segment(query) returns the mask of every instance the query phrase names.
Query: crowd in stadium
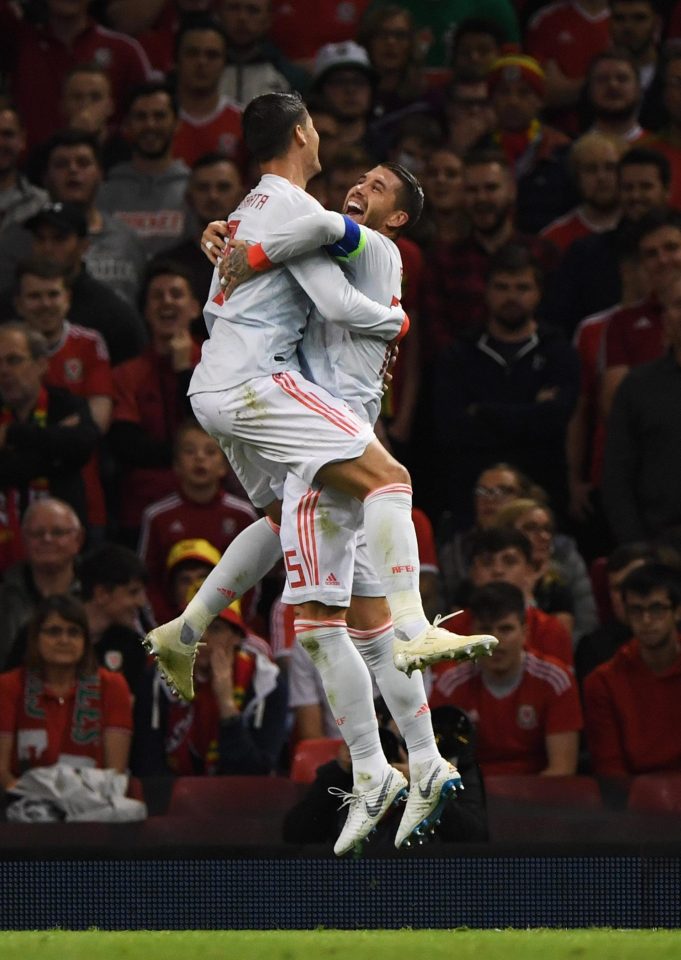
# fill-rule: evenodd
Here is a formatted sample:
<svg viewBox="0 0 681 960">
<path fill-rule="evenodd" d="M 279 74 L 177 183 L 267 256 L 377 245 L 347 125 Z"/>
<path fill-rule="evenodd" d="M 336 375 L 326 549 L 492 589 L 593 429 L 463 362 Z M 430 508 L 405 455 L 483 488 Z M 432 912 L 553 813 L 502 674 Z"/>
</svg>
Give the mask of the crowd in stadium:
<svg viewBox="0 0 681 960">
<path fill-rule="evenodd" d="M 339 210 L 356 179 L 381 160 L 400 162 L 419 178 L 426 196 L 423 216 L 397 241 L 403 261 L 403 302 L 412 322 L 383 400 L 379 436 L 412 474 L 423 600 L 429 616 L 461 610 L 446 624 L 458 633 L 493 633 L 498 651 L 476 663 L 436 665 L 426 678 L 437 731 L 458 758 L 462 742 L 477 744 L 468 761 L 472 820 L 478 774 L 626 776 L 681 769 L 681 645 L 681 2 L 677 0 L 373 0 L 0 0 L 0 712 L 0 787 L 10 788 L 25 770 L 64 760 L 147 775 L 287 773 L 296 742 L 339 736 L 311 660 L 294 638 L 292 608 L 281 603 L 283 565 L 212 623 L 197 661 L 194 703 L 173 696 L 139 642 L 153 625 L 175 617 L 236 535 L 258 518 L 217 444 L 194 420 L 186 391 L 206 334 L 202 311 L 214 269 L 200 247 L 207 223 L 228 217 L 259 177 L 241 137 L 241 113 L 252 97 L 271 91 L 300 91 L 319 134 L 322 168 L 307 188 L 327 209 Z M 343 751 L 321 775 L 323 788 L 345 784 L 349 766 Z M 385 735 L 397 763 L 402 749 L 385 717 Z M 468 821 L 460 835 L 479 836 Z"/>
</svg>

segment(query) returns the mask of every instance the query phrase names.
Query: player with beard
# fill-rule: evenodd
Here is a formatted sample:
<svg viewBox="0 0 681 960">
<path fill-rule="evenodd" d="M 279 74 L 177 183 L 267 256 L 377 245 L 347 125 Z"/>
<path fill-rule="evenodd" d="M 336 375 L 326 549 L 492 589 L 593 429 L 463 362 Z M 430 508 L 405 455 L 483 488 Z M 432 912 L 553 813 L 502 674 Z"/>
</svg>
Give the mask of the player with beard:
<svg viewBox="0 0 681 960">
<path fill-rule="evenodd" d="M 515 224 L 516 185 L 512 170 L 503 154 L 495 150 L 474 150 L 465 155 L 463 172 L 463 212 L 470 222 L 470 233 L 467 238 L 450 244 L 440 244 L 429 250 L 424 269 L 424 297 L 422 315 L 426 325 L 424 344 L 435 358 L 461 334 L 480 330 L 485 318 L 485 278 L 490 258 L 505 245 L 511 242 L 522 243 L 528 247 L 539 264 L 546 278 L 558 263 L 558 250 L 544 238 L 520 233 Z"/>
<path fill-rule="evenodd" d="M 577 352 L 555 331 L 540 324 L 535 317 L 541 296 L 541 272 L 526 247 L 512 243 L 498 251 L 490 262 L 485 289 L 487 316 L 484 332 L 474 340 L 461 340 L 450 348 L 435 364 L 432 416 L 439 454 L 452 469 L 446 471 L 448 501 L 455 511 L 468 503 L 467 495 L 481 471 L 499 459 L 509 461 L 546 489 L 559 513 L 565 505 L 565 437 L 567 424 L 576 400 L 579 381 Z M 463 514 L 460 519 L 469 525 L 472 518 Z"/>
</svg>

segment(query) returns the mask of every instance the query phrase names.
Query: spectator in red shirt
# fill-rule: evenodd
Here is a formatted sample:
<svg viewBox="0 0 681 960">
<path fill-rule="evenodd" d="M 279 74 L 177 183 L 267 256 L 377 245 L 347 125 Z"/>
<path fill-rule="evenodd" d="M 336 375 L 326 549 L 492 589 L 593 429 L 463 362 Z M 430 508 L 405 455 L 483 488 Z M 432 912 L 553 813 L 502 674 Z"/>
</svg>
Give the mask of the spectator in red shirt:
<svg viewBox="0 0 681 960">
<path fill-rule="evenodd" d="M 540 774 L 546 776 L 562 776 L 575 774 L 577 765 L 579 732 L 582 726 L 581 710 L 575 681 L 564 665 L 551 657 L 527 650 L 524 599 L 519 589 L 507 583 L 494 583 L 475 592 L 471 597 L 472 622 L 476 629 L 493 631 L 499 642 L 490 657 L 485 657 L 474 663 L 452 666 L 438 677 L 430 698 L 431 708 L 453 704 L 467 712 L 477 729 L 478 759 L 484 774 Z"/>
<path fill-rule="evenodd" d="M 182 22 L 188 17 L 209 13 L 215 6 L 214 0 L 155 0 L 151 3 L 141 3 L 136 0 L 109 0 L 106 9 L 107 21 L 117 30 L 136 38 L 145 51 L 154 70 L 165 75 L 172 71 L 175 60 L 175 49 L 176 35 Z"/>
<path fill-rule="evenodd" d="M 576 207 L 551 222 L 541 231 L 541 235 L 563 252 L 578 238 L 614 229 L 620 217 L 620 203 L 618 179 L 618 162 L 625 147 L 618 139 L 594 131 L 584 135 L 574 142 L 569 152 L 568 165 L 581 202 Z"/>
<path fill-rule="evenodd" d="M 681 723 L 681 651 L 678 624 L 681 619 L 681 585 L 678 572 L 662 564 L 653 563 L 637 567 L 623 582 L 620 588 L 627 621 L 633 633 L 633 639 L 623 645 L 614 656 L 587 676 L 583 687 L 586 734 L 594 773 L 606 776 L 629 776 L 646 773 L 681 769 L 681 742 L 676 734 Z"/>
<path fill-rule="evenodd" d="M 601 397 L 603 417 L 608 417 L 617 388 L 631 368 L 656 359 L 664 353 L 666 342 L 663 326 L 663 307 L 660 299 L 672 281 L 681 275 L 681 214 L 675 211 L 652 211 L 639 223 L 637 232 L 639 257 L 647 296 L 633 305 L 616 310 L 609 316 L 604 336 L 604 367 Z"/>
<path fill-rule="evenodd" d="M 96 331 L 71 323 L 67 320 L 71 301 L 69 282 L 64 268 L 49 261 L 35 259 L 21 262 L 17 270 L 16 289 L 14 301 L 18 317 L 46 338 L 48 346 L 48 364 L 45 383 L 65 389 L 87 400 L 92 418 L 103 436 L 108 431 L 113 405 L 113 385 L 108 352 L 104 341 Z M 86 487 L 87 513 L 91 536 L 102 535 L 108 521 L 100 477 L 98 449 L 82 470 Z"/>
<path fill-rule="evenodd" d="M 570 633 L 557 617 L 538 608 L 533 594 L 535 575 L 532 562 L 532 549 L 529 539 L 517 530 L 492 527 L 481 531 L 476 535 L 471 546 L 471 557 L 468 579 L 468 589 L 461 598 L 467 603 L 470 595 L 470 587 L 477 588 L 498 582 L 510 583 L 521 591 L 525 600 L 527 639 L 528 647 L 538 653 L 552 657 L 569 666 L 573 660 L 573 645 Z M 472 612 L 467 606 L 447 622 L 453 631 L 465 635 L 467 629 L 472 629 Z M 436 664 L 432 669 L 437 674 L 442 668 Z"/>
<path fill-rule="evenodd" d="M 132 725 L 132 704 L 129 690 L 122 676 L 97 667 L 84 608 L 80 602 L 69 596 L 59 595 L 46 599 L 31 621 L 25 666 L 0 675 L 0 786 L 9 790 L 22 773 L 31 768 L 59 763 L 116 770 L 121 773 L 127 771 Z"/>
<path fill-rule="evenodd" d="M 144 510 L 138 551 L 149 571 L 151 600 L 158 622 L 164 622 L 173 617 L 164 598 L 166 590 L 166 560 L 170 550 L 178 541 L 190 538 L 204 538 L 222 554 L 232 540 L 258 517 L 250 503 L 225 491 L 222 484 L 230 468 L 218 444 L 194 421 L 188 420 L 179 427 L 175 436 L 173 468 L 176 476 L 177 489 L 167 497 L 153 503 Z M 241 603 L 247 619 L 253 617 L 257 591 L 250 591 Z"/>
<path fill-rule="evenodd" d="M 151 77 L 151 66 L 142 48 L 133 38 L 105 28 L 88 16 L 89 0 L 46 0 L 45 19 L 19 19 L 15 5 L 4 1 L 0 7 L 0 52 L 9 76 L 12 95 L 26 123 L 28 146 L 32 147 L 41 142 L 58 129 L 60 122 L 59 100 L 64 78 L 76 64 L 93 61 L 105 65 L 111 78 L 115 104 L 120 107 L 133 87 Z"/>
<path fill-rule="evenodd" d="M 144 507 L 175 489 L 175 479 L 172 466 L 174 436 L 179 424 L 192 412 L 186 395 L 191 374 L 199 358 L 200 350 L 190 333 L 190 326 L 201 310 L 193 292 L 191 277 L 183 268 L 169 261 L 157 260 L 149 265 L 142 293 L 143 312 L 149 328 L 150 342 L 140 356 L 120 365 L 114 372 L 114 409 L 109 441 L 114 457 L 122 469 L 119 519 L 122 535 L 130 546 L 136 545 Z"/>
<path fill-rule="evenodd" d="M 527 52 L 543 64 L 547 77 L 547 101 L 552 122 L 569 133 L 575 133 L 578 127 L 577 107 L 589 65 L 595 56 L 608 48 L 610 42 L 609 31 L 610 14 L 608 0 L 559 0 L 543 6 L 530 20 L 526 31 L 525 44 Z"/>
<path fill-rule="evenodd" d="M 211 152 L 220 152 L 243 167 L 245 163 L 245 149 L 243 143 L 241 125 L 241 110 L 233 99 L 220 92 L 219 83 L 227 58 L 227 39 L 221 27 L 209 18 L 204 21 L 191 21 L 181 28 L 177 39 L 176 94 L 178 106 L 178 123 L 175 131 L 172 150 L 174 157 L 183 159 L 190 168 L 202 155 Z"/>
</svg>

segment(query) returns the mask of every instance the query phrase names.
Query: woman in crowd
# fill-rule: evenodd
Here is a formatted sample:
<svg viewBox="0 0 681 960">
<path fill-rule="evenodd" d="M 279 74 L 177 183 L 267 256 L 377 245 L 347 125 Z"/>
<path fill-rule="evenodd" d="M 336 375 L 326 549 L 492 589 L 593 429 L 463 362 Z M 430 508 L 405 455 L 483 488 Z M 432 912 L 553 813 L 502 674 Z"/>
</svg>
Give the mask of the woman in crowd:
<svg viewBox="0 0 681 960">
<path fill-rule="evenodd" d="M 123 676 L 97 666 L 84 607 L 77 599 L 66 595 L 55 595 L 44 600 L 29 623 L 26 656 L 24 666 L 0 675 L 0 786 L 9 790 L 21 774 L 30 768 L 61 763 L 79 767 L 110 768 L 122 773 L 127 769 L 132 727 L 132 704 L 130 692 Z"/>
<path fill-rule="evenodd" d="M 534 594 L 538 607 L 559 617 L 571 632 L 575 642 L 596 628 L 598 621 L 597 610 L 587 567 L 572 538 L 556 532 L 554 515 L 549 507 L 540 500 L 528 497 L 507 502 L 496 514 L 493 525 L 513 527 L 526 535 L 530 541 L 536 574 Z"/>
</svg>

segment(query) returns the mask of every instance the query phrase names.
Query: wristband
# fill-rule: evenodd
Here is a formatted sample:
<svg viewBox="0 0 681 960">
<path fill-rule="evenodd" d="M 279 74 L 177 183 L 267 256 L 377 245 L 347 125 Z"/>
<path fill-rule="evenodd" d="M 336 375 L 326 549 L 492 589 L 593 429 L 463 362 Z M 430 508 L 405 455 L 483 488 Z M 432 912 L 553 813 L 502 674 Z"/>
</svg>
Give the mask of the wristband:
<svg viewBox="0 0 681 960">
<path fill-rule="evenodd" d="M 263 249 L 261 244 L 257 243 L 248 247 L 247 260 L 249 267 L 255 271 L 259 272 L 263 272 L 270 269 L 274 266 L 273 262 L 269 259 Z"/>
</svg>

